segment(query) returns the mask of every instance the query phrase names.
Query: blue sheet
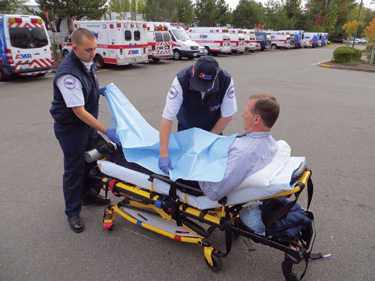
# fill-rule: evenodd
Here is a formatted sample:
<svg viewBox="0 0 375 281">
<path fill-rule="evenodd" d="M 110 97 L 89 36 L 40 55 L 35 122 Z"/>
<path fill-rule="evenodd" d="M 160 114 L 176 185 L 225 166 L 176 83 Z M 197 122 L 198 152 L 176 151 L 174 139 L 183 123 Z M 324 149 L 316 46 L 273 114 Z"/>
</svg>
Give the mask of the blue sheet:
<svg viewBox="0 0 375 281">
<path fill-rule="evenodd" d="M 172 134 L 169 143 L 169 152 L 174 170 L 169 171 L 171 180 L 183 179 L 190 180 L 211 181 L 216 182 L 222 180 L 224 175 L 228 156 L 228 148 L 234 140 L 236 135 L 228 136 L 221 136 L 196 128 L 195 128 Z M 160 147 L 159 142 L 159 132 L 149 125 L 146 121 L 125 96 L 113 83 L 107 85 L 106 100 L 112 118 L 111 127 L 116 129 L 127 161 L 136 163 L 156 173 L 164 174 L 158 167 L 159 151 Z"/>
</svg>

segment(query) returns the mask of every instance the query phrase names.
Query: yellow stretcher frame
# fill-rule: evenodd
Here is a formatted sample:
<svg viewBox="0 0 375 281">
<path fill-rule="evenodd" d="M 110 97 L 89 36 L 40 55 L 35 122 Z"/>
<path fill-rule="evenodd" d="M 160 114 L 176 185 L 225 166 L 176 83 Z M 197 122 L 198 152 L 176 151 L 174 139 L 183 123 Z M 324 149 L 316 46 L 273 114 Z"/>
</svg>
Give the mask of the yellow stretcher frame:
<svg viewBox="0 0 375 281">
<path fill-rule="evenodd" d="M 186 228 L 197 235 L 199 237 L 186 237 L 183 235 L 177 235 L 138 220 L 121 210 L 118 203 L 117 205 L 108 205 L 103 219 L 104 227 L 109 230 L 113 230 L 115 219 L 115 212 L 132 223 L 147 229 L 177 241 L 188 243 L 196 244 L 204 247 L 204 255 L 207 263 L 213 271 L 219 271 L 221 268 L 220 252 L 212 247 L 210 242 L 203 236 L 199 234 L 187 225 L 181 224 Z M 113 183 L 111 190 L 116 189 L 119 194 L 113 193 L 117 196 L 125 196 L 128 200 L 127 204 L 132 207 L 140 209 L 151 210 L 159 214 L 161 218 L 166 221 L 173 220 L 172 215 L 161 208 L 156 206 L 155 202 L 162 197 L 153 190 L 153 182 L 151 190 L 136 187 L 136 186 L 104 177 L 102 181 L 104 185 L 109 186 Z M 206 222 L 215 227 L 223 230 L 222 220 L 227 216 L 227 212 L 234 226 L 234 219 L 233 214 L 228 211 L 229 206 L 224 206 L 205 210 L 201 210 L 191 206 L 187 206 L 186 201 L 186 194 L 183 203 L 179 205 L 179 212 L 182 212 L 188 216 L 197 220 Z M 281 197 L 283 196 L 287 197 L 302 191 L 307 184 L 312 172 L 306 169 L 292 190 L 283 191 L 275 195 L 234 205 L 243 205 L 251 202 L 262 201 L 267 199 Z M 301 253 L 295 253 L 295 251 L 286 249 L 287 254 L 293 255 L 296 259 L 302 260 Z M 143 203 L 132 200 L 132 197 L 137 198 L 142 198 L 149 203 Z M 314 234 L 313 240 L 315 240 L 315 230 L 313 230 Z M 240 234 L 247 234 L 242 231 Z M 277 248 L 286 250 L 278 246 Z M 273 245 L 271 242 L 267 245 Z"/>
</svg>

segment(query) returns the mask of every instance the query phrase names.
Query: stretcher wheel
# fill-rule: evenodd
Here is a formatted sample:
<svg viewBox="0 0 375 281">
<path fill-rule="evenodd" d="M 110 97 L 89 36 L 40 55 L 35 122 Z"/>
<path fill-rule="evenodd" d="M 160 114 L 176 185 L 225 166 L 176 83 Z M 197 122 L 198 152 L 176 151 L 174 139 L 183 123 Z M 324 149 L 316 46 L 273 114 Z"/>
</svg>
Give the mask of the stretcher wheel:
<svg viewBox="0 0 375 281">
<path fill-rule="evenodd" d="M 210 264 L 206 258 L 205 259 L 206 263 L 213 272 L 219 272 L 222 268 L 222 264 L 221 257 L 213 252 L 211 253 L 212 265 Z"/>
<path fill-rule="evenodd" d="M 282 268 L 284 276 L 286 279 L 286 281 L 298 281 L 302 280 L 303 275 L 305 271 L 307 265 L 305 260 L 302 260 L 300 263 L 296 264 L 290 257 L 286 256 L 283 262 L 282 263 Z"/>
</svg>

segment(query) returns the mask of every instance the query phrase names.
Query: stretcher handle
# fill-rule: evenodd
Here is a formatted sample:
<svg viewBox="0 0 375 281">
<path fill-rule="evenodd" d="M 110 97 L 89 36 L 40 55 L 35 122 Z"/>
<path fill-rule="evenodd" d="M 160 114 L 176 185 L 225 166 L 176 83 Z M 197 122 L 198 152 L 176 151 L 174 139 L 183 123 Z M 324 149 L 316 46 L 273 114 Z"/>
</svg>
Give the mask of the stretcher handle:
<svg viewBox="0 0 375 281">
<path fill-rule="evenodd" d="M 178 189 L 184 192 L 189 193 L 188 191 L 193 192 L 191 193 L 197 194 L 199 194 L 195 196 L 204 196 L 204 195 L 203 191 L 199 190 L 198 189 L 182 183 L 175 181 L 169 180 L 171 179 L 167 177 L 159 174 L 151 174 L 148 180 L 152 182 L 153 182 L 154 178 L 158 179 L 171 185 L 174 184 L 178 187 Z"/>
</svg>

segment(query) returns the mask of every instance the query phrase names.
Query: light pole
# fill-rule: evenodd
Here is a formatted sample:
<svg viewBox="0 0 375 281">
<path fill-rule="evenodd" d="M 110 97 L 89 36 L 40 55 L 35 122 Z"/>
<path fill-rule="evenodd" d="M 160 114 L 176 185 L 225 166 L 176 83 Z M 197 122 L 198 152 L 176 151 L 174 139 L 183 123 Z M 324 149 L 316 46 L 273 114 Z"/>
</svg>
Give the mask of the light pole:
<svg viewBox="0 0 375 281">
<path fill-rule="evenodd" d="M 361 0 L 360 7 L 359 6 L 359 11 L 358 15 L 357 22 L 358 23 L 360 19 L 360 15 L 362 6 L 363 0 Z M 355 40 L 357 35 L 358 27 L 359 26 L 357 26 L 355 34 L 353 40 L 352 48 L 354 48 Z"/>
</svg>

